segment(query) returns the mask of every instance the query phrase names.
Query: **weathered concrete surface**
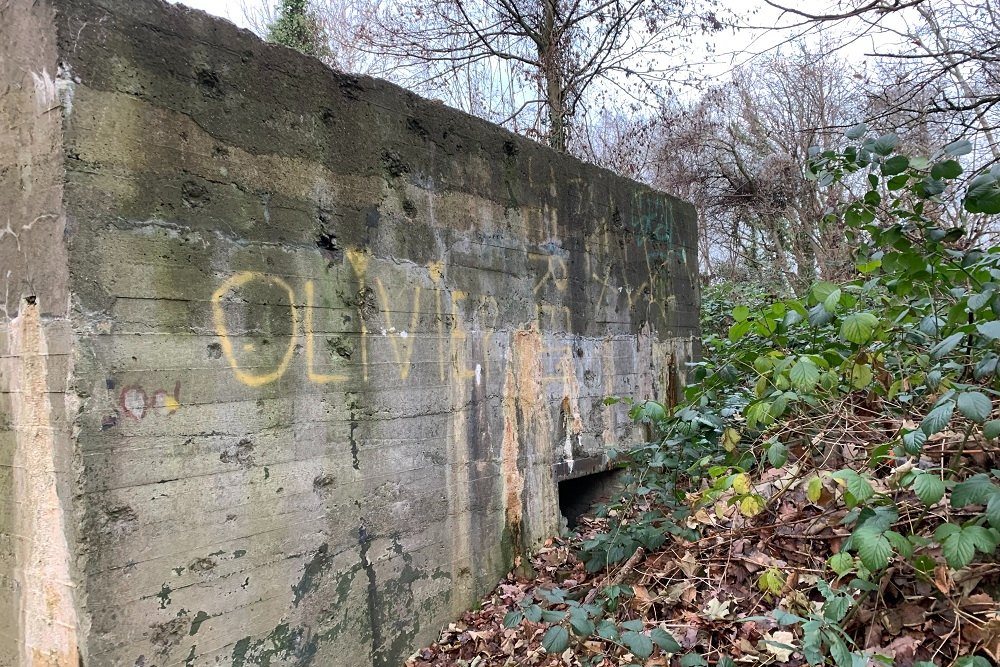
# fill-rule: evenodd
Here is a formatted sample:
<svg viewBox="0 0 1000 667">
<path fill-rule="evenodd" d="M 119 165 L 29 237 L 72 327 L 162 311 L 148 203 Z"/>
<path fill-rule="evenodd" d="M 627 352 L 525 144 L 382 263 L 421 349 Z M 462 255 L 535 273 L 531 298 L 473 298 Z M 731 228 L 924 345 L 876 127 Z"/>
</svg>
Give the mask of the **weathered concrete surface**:
<svg viewBox="0 0 1000 667">
<path fill-rule="evenodd" d="M 74 564 L 69 545 L 74 539 L 76 521 L 66 512 L 73 491 L 70 421 L 75 413 L 77 398 L 66 390 L 72 372 L 67 260 L 63 200 L 64 154 L 57 41 L 52 7 L 41 3 L 0 4 L 0 282 L 3 296 L 0 300 L 0 619 L 0 667 L 76 665 L 78 621 L 71 573 Z"/>
<path fill-rule="evenodd" d="M 496 583 L 519 553 L 558 529 L 557 480 L 603 468 L 603 446 L 635 437 L 621 408 L 602 404 L 607 394 L 665 398 L 697 337 L 694 220 L 692 207 L 379 81 L 346 76 L 205 15 L 151 0 L 14 0 L 0 7 L 0 193 L 0 270 L 3 280 L 0 344 L 0 666 L 41 665 L 91 666 L 396 665 Z"/>
</svg>

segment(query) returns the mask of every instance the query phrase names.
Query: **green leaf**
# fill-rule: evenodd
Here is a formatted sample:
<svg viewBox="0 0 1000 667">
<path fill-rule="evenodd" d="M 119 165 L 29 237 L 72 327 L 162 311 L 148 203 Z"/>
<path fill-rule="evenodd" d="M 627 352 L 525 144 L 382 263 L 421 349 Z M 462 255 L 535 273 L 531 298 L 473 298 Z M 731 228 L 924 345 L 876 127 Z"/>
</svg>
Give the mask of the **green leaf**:
<svg viewBox="0 0 1000 667">
<path fill-rule="evenodd" d="M 787 612 L 779 608 L 776 608 L 773 613 L 774 618 L 778 625 L 783 626 L 793 625 L 804 622 L 805 619 L 795 614 Z"/>
<path fill-rule="evenodd" d="M 817 303 L 821 303 L 827 299 L 834 291 L 840 291 L 838 286 L 836 284 L 829 282 L 817 282 L 811 289 L 812 294 Z"/>
<path fill-rule="evenodd" d="M 893 553 L 892 548 L 887 538 L 881 533 L 869 528 L 862 527 L 853 533 L 853 543 L 863 564 L 872 572 L 880 571 L 886 567 Z"/>
<path fill-rule="evenodd" d="M 836 667 L 851 667 L 852 663 L 850 652 L 843 640 L 837 633 L 829 631 L 823 634 L 828 641 L 830 649 L 830 654 Z"/>
<path fill-rule="evenodd" d="M 911 178 L 910 174 L 902 173 L 889 179 L 887 183 L 887 188 L 891 191 L 895 191 L 901 189 L 907 185 Z"/>
<path fill-rule="evenodd" d="M 964 567 L 970 563 L 975 555 L 975 543 L 971 534 L 967 534 L 964 530 L 956 526 L 958 530 L 952 531 L 941 541 L 942 551 L 949 566 L 956 570 Z M 948 525 L 955 524 L 945 524 L 938 529 L 943 528 Z M 935 535 L 937 539 L 937 531 Z"/>
<path fill-rule="evenodd" d="M 878 318 L 871 313 L 865 312 L 854 313 L 844 318 L 840 330 L 841 337 L 850 342 L 861 345 L 868 342 L 871 338 L 878 323 Z"/>
<path fill-rule="evenodd" d="M 986 503 L 993 495 L 1000 493 L 1000 489 L 995 485 L 987 474 L 979 473 L 954 486 L 951 496 L 951 507 L 960 508 L 973 504 L 981 505 Z"/>
<path fill-rule="evenodd" d="M 767 401 L 763 401 L 753 404 L 748 407 L 745 414 L 748 428 L 752 430 L 759 426 L 766 426 L 773 422 L 774 418 L 771 414 L 771 403 Z"/>
<path fill-rule="evenodd" d="M 909 160 L 906 156 L 898 155 L 890 158 L 884 161 L 881 168 L 882 174 L 890 176 L 899 174 L 906 170 L 909 166 Z"/>
<path fill-rule="evenodd" d="M 512 628 L 518 626 L 522 622 L 524 615 L 521 611 L 515 610 L 507 613 L 504 618 L 503 625 L 507 628 Z"/>
<path fill-rule="evenodd" d="M 751 312 L 748 306 L 742 305 L 738 305 L 732 312 L 733 319 L 737 322 L 742 322 L 748 319 Z"/>
<path fill-rule="evenodd" d="M 933 359 L 939 359 L 950 353 L 962 340 L 965 334 L 960 332 L 951 335 L 941 341 L 932 347 L 929 351 L 930 354 Z"/>
<path fill-rule="evenodd" d="M 864 123 L 860 123 L 853 126 L 845 132 L 845 137 L 852 140 L 855 140 L 863 137 L 868 130 L 868 126 Z"/>
<path fill-rule="evenodd" d="M 679 662 L 681 667 L 707 667 L 708 664 L 700 654 L 694 653 L 688 653 L 681 658 Z"/>
<path fill-rule="evenodd" d="M 991 496 L 988 500 L 986 510 L 984 514 L 992 527 L 1000 530 L 1000 493 Z"/>
<path fill-rule="evenodd" d="M 678 653 L 683 650 L 681 646 L 670 633 L 661 628 L 657 627 L 652 630 L 651 634 L 651 638 L 665 653 Z"/>
<path fill-rule="evenodd" d="M 834 313 L 841 298 L 842 294 L 841 290 L 838 288 L 829 294 L 823 302 L 823 308 L 830 313 Z"/>
<path fill-rule="evenodd" d="M 632 631 L 628 631 L 622 634 L 622 641 L 628 648 L 631 653 L 643 659 L 647 658 L 653 653 L 653 643 L 650 637 L 638 632 Z"/>
<path fill-rule="evenodd" d="M 895 553 L 897 553 L 905 559 L 909 559 L 913 553 L 913 546 L 902 534 L 889 530 L 884 533 Z"/>
<path fill-rule="evenodd" d="M 946 188 L 946 184 L 943 180 L 934 179 L 928 176 L 917 184 L 914 190 L 919 197 L 930 198 L 942 193 Z"/>
<path fill-rule="evenodd" d="M 570 609 L 570 625 L 575 634 L 582 636 L 589 636 L 595 632 L 595 626 L 584 609 L 579 607 Z"/>
<path fill-rule="evenodd" d="M 959 410 L 964 416 L 970 420 L 981 424 L 985 422 L 992 412 L 992 402 L 986 395 L 978 391 L 965 391 L 958 395 L 957 404 Z"/>
<path fill-rule="evenodd" d="M 939 477 L 933 474 L 925 472 L 921 472 L 913 477 L 912 487 L 917 496 L 924 504 L 929 506 L 934 504 L 941 500 L 945 492 L 945 484 Z"/>
<path fill-rule="evenodd" d="M 869 481 L 863 476 L 852 470 L 846 469 L 832 473 L 832 478 L 841 480 L 845 482 L 849 493 L 859 502 L 863 502 L 871 498 L 874 494 L 874 490 Z"/>
<path fill-rule="evenodd" d="M 601 638 L 612 641 L 618 641 L 620 637 L 617 626 L 612 622 L 607 620 L 603 620 L 598 624 L 597 633 Z"/>
<path fill-rule="evenodd" d="M 963 169 L 958 161 L 954 160 L 945 160 L 935 164 L 931 170 L 931 176 L 935 179 L 951 179 L 956 178 L 963 173 Z"/>
<path fill-rule="evenodd" d="M 963 205 L 967 211 L 974 213 L 982 213 L 993 214 L 1000 213 L 1000 180 L 992 173 L 985 173 L 973 179 L 969 184 L 969 188 Z"/>
<path fill-rule="evenodd" d="M 851 384 L 854 389 L 864 389 L 871 383 L 874 378 L 873 372 L 870 365 L 866 364 L 855 364 L 851 370 Z"/>
<path fill-rule="evenodd" d="M 844 550 L 828 558 L 828 563 L 832 570 L 840 577 L 854 570 L 854 558 Z"/>
<path fill-rule="evenodd" d="M 823 614 L 825 618 L 834 622 L 840 622 L 846 615 L 852 605 L 852 599 L 845 595 L 837 595 L 828 600 L 823 606 Z"/>
<path fill-rule="evenodd" d="M 566 616 L 566 611 L 542 610 L 542 621 L 549 623 L 557 623 L 562 622 Z"/>
<path fill-rule="evenodd" d="M 1000 436 L 1000 420 L 991 420 L 984 425 L 983 432 L 984 437 L 989 440 L 993 440 Z"/>
<path fill-rule="evenodd" d="M 928 436 L 932 435 L 944 429 L 951 420 L 955 406 L 953 401 L 946 401 L 931 410 L 923 419 L 920 426 L 921 430 Z"/>
<path fill-rule="evenodd" d="M 976 656 L 968 655 L 960 658 L 954 663 L 955 667 L 993 667 L 993 664 L 987 659 L 981 656 Z M 917 667 L 917 662 L 913 667 Z"/>
<path fill-rule="evenodd" d="M 977 311 L 988 305 L 994 296 L 994 293 L 992 289 L 987 289 L 982 292 L 971 295 L 968 299 L 968 306 L 970 310 Z"/>
<path fill-rule="evenodd" d="M 727 655 L 722 655 L 716 663 L 716 667 L 736 667 L 735 662 L 732 658 Z"/>
<path fill-rule="evenodd" d="M 750 330 L 753 324 L 753 322 L 746 320 L 741 322 L 738 322 L 731 327 L 728 333 L 728 337 L 730 341 L 735 343 L 745 336 Z"/>
<path fill-rule="evenodd" d="M 767 449 L 767 457 L 772 466 L 776 468 L 779 468 L 787 463 L 788 454 L 787 447 L 782 443 L 774 440 Z"/>
<path fill-rule="evenodd" d="M 822 326 L 830 322 L 834 319 L 834 315 L 826 309 L 822 303 L 821 303 L 809 309 L 808 314 L 808 320 L 810 324 L 815 327 Z"/>
<path fill-rule="evenodd" d="M 992 340 L 1000 338 L 1000 320 L 994 320 L 977 324 L 977 329 L 979 333 L 988 339 Z"/>
<path fill-rule="evenodd" d="M 536 604 L 532 604 L 524 609 L 524 616 L 530 621 L 534 623 L 540 622 L 542 617 L 542 609 Z"/>
<path fill-rule="evenodd" d="M 963 139 L 950 143 L 944 147 L 944 151 L 949 155 L 957 157 L 968 154 L 972 152 L 972 146 L 968 139 Z"/>
<path fill-rule="evenodd" d="M 818 382 L 820 377 L 820 373 L 819 369 L 813 361 L 807 357 L 802 356 L 793 366 L 789 372 L 789 378 L 793 386 L 797 391 L 804 392 L 809 392 L 813 390 Z"/>
<path fill-rule="evenodd" d="M 993 535 L 987 528 L 977 525 L 971 525 L 963 528 L 963 534 L 967 535 L 972 541 L 977 551 L 987 554 L 994 552 L 996 550 L 997 542 Z"/>
<path fill-rule="evenodd" d="M 923 431 L 919 429 L 904 434 L 903 437 L 904 448 L 907 453 L 915 455 L 919 454 L 921 446 L 926 442 L 928 435 Z"/>
<path fill-rule="evenodd" d="M 899 142 L 898 136 L 892 133 L 888 133 L 878 138 L 874 143 L 872 147 L 873 152 L 883 156 L 889 155 L 895 149 Z"/>
<path fill-rule="evenodd" d="M 543 637 L 542 642 L 542 646 L 545 651 L 549 653 L 561 653 L 567 649 L 570 641 L 569 634 L 566 628 L 560 625 L 550 627 Z"/>
</svg>

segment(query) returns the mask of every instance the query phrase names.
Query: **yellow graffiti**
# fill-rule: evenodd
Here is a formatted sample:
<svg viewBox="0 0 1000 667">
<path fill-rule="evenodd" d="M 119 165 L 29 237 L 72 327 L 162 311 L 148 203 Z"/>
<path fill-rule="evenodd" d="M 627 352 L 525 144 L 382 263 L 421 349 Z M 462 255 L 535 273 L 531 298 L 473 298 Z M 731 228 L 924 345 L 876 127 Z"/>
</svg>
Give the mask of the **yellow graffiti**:
<svg viewBox="0 0 1000 667">
<path fill-rule="evenodd" d="M 552 282 L 558 291 L 564 292 L 568 286 L 570 277 L 568 268 L 564 259 L 555 255 L 550 255 L 547 259 L 547 269 L 533 289 L 534 293 L 538 293 L 541 288 L 548 282 Z"/>
<path fill-rule="evenodd" d="M 365 288 L 365 278 L 369 260 L 368 256 L 361 252 L 354 250 L 348 250 L 346 255 L 358 280 L 359 290 L 359 295 L 363 293 Z M 359 308 L 359 319 L 361 339 L 361 360 L 363 379 L 366 383 L 368 380 L 367 335 L 367 329 L 364 317 Z"/>
<path fill-rule="evenodd" d="M 568 306 L 562 305 L 541 303 L 537 305 L 538 323 L 540 328 L 546 329 L 544 325 L 547 319 L 548 325 L 547 329 L 551 331 L 563 331 L 567 332 L 572 330 L 572 311 Z"/>
<path fill-rule="evenodd" d="M 305 282 L 306 304 L 304 322 L 306 342 L 305 346 L 307 365 L 307 376 L 310 381 L 319 384 L 347 381 L 347 377 L 343 375 L 337 375 L 317 373 L 314 369 L 315 350 L 313 316 L 314 307 L 313 303 L 314 295 L 314 288 L 312 280 Z"/>
<path fill-rule="evenodd" d="M 276 276 L 254 272 L 241 272 L 227 279 L 211 296 L 216 334 L 220 337 L 222 350 L 237 379 L 247 386 L 256 387 L 266 385 L 279 379 L 286 371 L 294 355 L 297 326 L 297 315 L 294 305 L 295 295 L 291 287 L 283 280 Z M 255 280 L 267 282 L 287 291 L 291 316 L 291 332 L 287 349 L 277 368 L 270 373 L 254 374 L 242 370 L 235 355 L 225 320 L 225 312 L 222 306 L 222 299 L 229 292 L 237 289 Z"/>
<path fill-rule="evenodd" d="M 419 308 L 421 288 L 418 286 L 414 288 L 412 312 L 409 331 L 403 331 L 397 332 L 392 323 L 388 294 L 381 280 L 376 278 L 376 287 L 380 301 L 383 305 L 382 311 L 386 326 L 384 336 L 388 338 L 396 361 L 400 370 L 400 378 L 405 381 L 409 375 L 414 347 L 413 342 L 409 340 L 410 336 L 415 330 L 419 322 Z"/>
<path fill-rule="evenodd" d="M 459 380 L 466 380 L 475 377 L 475 372 L 468 368 L 460 366 L 459 359 L 460 353 L 464 347 L 467 339 L 467 333 L 460 325 L 461 320 L 459 316 L 459 302 L 467 299 L 467 294 L 462 291 L 456 290 L 452 292 L 452 320 L 456 324 L 450 335 L 450 351 L 454 370 Z"/>
<path fill-rule="evenodd" d="M 446 379 L 446 364 L 445 355 L 443 350 L 444 332 L 444 319 L 442 315 L 442 296 L 444 276 L 443 266 L 443 262 L 439 261 L 433 261 L 428 264 L 428 272 L 435 289 L 435 302 L 438 337 L 439 379 L 443 384 Z"/>
</svg>

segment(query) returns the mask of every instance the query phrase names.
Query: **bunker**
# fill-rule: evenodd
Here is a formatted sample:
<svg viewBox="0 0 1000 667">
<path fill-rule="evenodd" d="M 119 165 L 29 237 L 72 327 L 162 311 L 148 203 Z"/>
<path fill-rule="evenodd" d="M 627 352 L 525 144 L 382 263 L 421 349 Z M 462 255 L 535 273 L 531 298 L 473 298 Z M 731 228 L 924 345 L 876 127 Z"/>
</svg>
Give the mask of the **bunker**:
<svg viewBox="0 0 1000 667">
<path fill-rule="evenodd" d="M 559 482 L 606 470 L 605 446 L 637 440 L 623 407 L 604 403 L 610 395 L 664 399 L 676 391 L 697 336 L 695 215 L 688 205 L 380 81 L 343 74 L 202 13 L 152 0 L 14 0 L 0 4 L 0 569 L 0 667 L 395 666 L 493 587 L 522 554 L 559 529 Z"/>
</svg>

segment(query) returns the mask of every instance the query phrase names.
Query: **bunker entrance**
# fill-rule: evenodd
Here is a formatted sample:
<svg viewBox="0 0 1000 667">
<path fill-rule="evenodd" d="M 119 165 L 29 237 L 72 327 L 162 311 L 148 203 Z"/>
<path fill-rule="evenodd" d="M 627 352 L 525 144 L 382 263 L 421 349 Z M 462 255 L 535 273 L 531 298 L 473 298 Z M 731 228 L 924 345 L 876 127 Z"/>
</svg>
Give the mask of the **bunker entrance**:
<svg viewBox="0 0 1000 667">
<path fill-rule="evenodd" d="M 618 489 L 621 470 L 609 470 L 564 480 L 558 483 L 559 501 L 560 512 L 565 519 L 569 528 L 575 528 L 579 521 L 580 517 L 589 512 L 595 504 L 609 500 Z"/>
</svg>

